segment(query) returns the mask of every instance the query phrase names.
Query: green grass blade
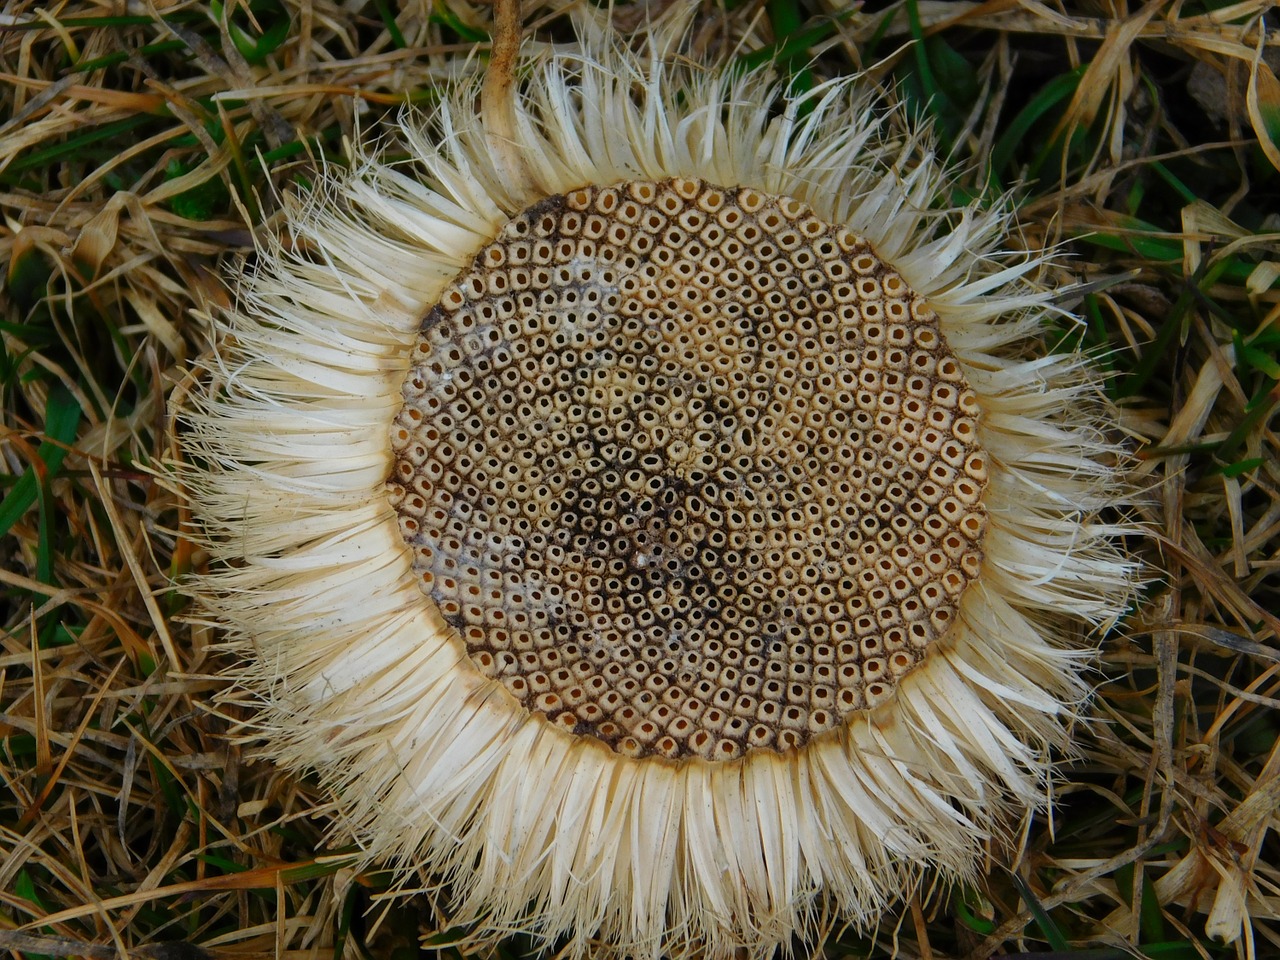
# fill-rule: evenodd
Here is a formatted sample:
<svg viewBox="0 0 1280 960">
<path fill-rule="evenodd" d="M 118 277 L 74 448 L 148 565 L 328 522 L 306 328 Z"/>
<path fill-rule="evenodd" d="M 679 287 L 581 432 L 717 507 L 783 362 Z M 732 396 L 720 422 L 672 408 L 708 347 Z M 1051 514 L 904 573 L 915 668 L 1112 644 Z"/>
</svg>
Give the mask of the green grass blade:
<svg viewBox="0 0 1280 960">
<path fill-rule="evenodd" d="M 385 0 L 375 0 L 375 6 L 382 21 L 396 49 L 404 49 L 408 46 L 406 40 L 395 19 L 395 13 Z"/>
<path fill-rule="evenodd" d="M 1087 65 L 1083 65 L 1069 73 L 1063 74 L 1046 84 L 1014 118 L 994 145 L 989 166 L 992 175 L 1001 178 L 1000 182 L 1006 182 L 1013 177 L 1011 168 L 1016 150 L 1024 143 L 1035 124 L 1058 107 L 1063 101 L 1069 99 L 1078 87 Z"/>
<path fill-rule="evenodd" d="M 1011 880 L 1031 913 L 1035 922 L 1053 951 L 1067 952 L 1070 948 L 1069 943 L 1059 927 L 1052 919 L 1026 883 L 1015 874 L 1011 874 Z"/>
<path fill-rule="evenodd" d="M 0 536 L 5 535 L 37 500 L 40 484 L 58 473 L 70 445 L 74 439 L 82 414 L 80 406 L 68 390 L 59 384 L 50 391 L 45 410 L 45 435 L 48 439 L 40 444 L 36 454 L 41 464 L 32 464 L 0 503 Z"/>
</svg>

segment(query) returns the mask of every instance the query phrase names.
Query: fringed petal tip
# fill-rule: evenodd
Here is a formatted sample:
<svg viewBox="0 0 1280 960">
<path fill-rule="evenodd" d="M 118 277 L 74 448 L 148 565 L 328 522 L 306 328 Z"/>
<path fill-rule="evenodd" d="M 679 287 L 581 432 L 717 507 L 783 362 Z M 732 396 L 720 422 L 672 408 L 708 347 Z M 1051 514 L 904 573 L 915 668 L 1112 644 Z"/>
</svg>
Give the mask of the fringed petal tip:
<svg viewBox="0 0 1280 960">
<path fill-rule="evenodd" d="M 667 57 L 674 27 L 638 56 L 599 34 L 579 51 L 541 53 L 528 64 L 515 115 L 529 182 L 503 182 L 470 85 L 453 93 L 428 120 L 406 119 L 402 134 L 411 158 L 391 165 L 366 149 L 287 211 L 289 243 L 267 239 L 219 323 L 222 339 L 182 417 L 187 487 L 196 524 L 215 564 L 191 585 L 207 612 L 230 629 L 232 698 L 251 707 L 263 752 L 290 769 L 314 770 L 336 799 L 335 831 L 413 885 L 419 877 L 477 941 L 523 932 L 546 946 L 656 960 L 662 954 L 760 958 L 825 928 L 833 914 L 864 929 L 919 885 L 973 879 L 985 847 L 1046 801 L 1048 780 L 1084 703 L 1095 628 L 1118 620 L 1140 577 L 1123 540 L 1137 530 L 1114 516 L 1132 494 L 1098 379 L 1081 356 L 1036 353 L 1043 320 L 1060 309 L 1037 278 L 1046 255 L 1005 249 L 1012 214 L 1000 207 L 945 208 L 948 178 L 928 138 L 879 108 L 857 79 L 834 81 L 789 99 L 767 74 L 697 68 Z M 767 426 L 782 464 L 759 489 L 726 480 L 665 531 L 701 530 L 698 550 L 759 536 L 776 547 L 722 547 L 701 575 L 724 596 L 766 596 L 688 663 L 716 682 L 695 710 L 697 676 L 663 715 L 661 684 L 647 700 L 626 683 L 631 654 L 597 641 L 605 623 L 661 623 L 680 657 L 692 624 L 727 614 L 678 577 L 645 580 L 657 554 L 637 548 L 625 524 L 599 541 L 632 544 L 618 562 L 640 580 L 616 596 L 590 570 L 553 585 L 508 525 L 479 523 L 510 489 L 536 486 L 600 448 L 556 440 L 556 387 L 540 415 L 517 415 L 521 358 L 534 356 L 573 410 L 576 370 L 599 369 L 609 349 L 639 370 L 686 349 L 696 410 L 628 380 L 637 408 L 665 410 L 667 434 L 733 397 L 703 388 L 735 363 L 725 331 L 695 343 L 677 323 L 639 352 L 639 333 L 590 355 L 539 325 L 548 315 L 573 328 L 555 270 L 581 306 L 656 277 L 652 302 L 706 304 L 709 325 L 734 318 L 732 276 L 762 304 L 795 273 L 800 285 L 751 332 L 758 356 L 777 357 L 768 389 L 791 405 L 731 434 L 749 447 Z M 662 226 L 674 273 L 609 232 L 544 268 L 535 242 L 543 210 L 561 236 L 614 205 L 630 213 L 618 237 L 675 218 L 684 241 Z M 873 496 L 817 537 L 802 520 L 741 533 L 736 505 L 783 486 L 798 515 L 832 516 L 821 497 Z M 529 506 L 530 531 L 573 509 L 577 531 L 598 528 L 605 468 L 559 486 L 558 507 Z M 664 451 L 645 481 L 660 484 L 702 439 L 651 433 L 618 463 Z M 715 222 L 758 231 L 695 295 Z M 829 310 L 840 349 L 808 348 L 785 315 Z M 849 413 L 806 477 L 785 471 L 786 448 L 815 450 L 841 403 Z M 652 583 L 672 609 L 703 611 L 681 625 L 631 601 Z M 825 302 L 842 303 L 864 261 L 874 274 L 852 321 Z M 800 556 L 792 567 L 732 567 L 752 550 Z M 499 285 L 547 275 L 528 312 Z M 553 644 L 521 640 L 520 616 L 545 625 Z M 495 391 L 468 407 L 461 386 L 491 380 Z M 763 257 L 778 248 L 807 250 L 776 270 Z M 502 440 L 467 450 L 498 421 Z M 501 280 L 474 280 L 489 262 L 502 266 Z M 481 480 L 528 462 L 533 474 Z M 613 684 L 586 707 L 596 676 Z M 557 656 L 582 676 L 558 681 Z M 495 590 L 491 606 L 459 599 Z"/>
</svg>

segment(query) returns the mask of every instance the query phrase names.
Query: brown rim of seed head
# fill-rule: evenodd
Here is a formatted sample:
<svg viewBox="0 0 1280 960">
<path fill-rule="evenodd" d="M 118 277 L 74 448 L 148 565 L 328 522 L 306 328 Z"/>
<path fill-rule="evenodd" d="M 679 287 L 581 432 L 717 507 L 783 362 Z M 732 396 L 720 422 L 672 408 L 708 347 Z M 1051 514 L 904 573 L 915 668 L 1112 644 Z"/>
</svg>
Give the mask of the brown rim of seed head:
<svg viewBox="0 0 1280 960">
<path fill-rule="evenodd" d="M 838 727 L 850 714 L 883 703 L 956 618 L 961 595 L 981 567 L 988 463 L 977 438 L 977 402 L 928 305 L 861 239 L 792 198 L 686 179 L 626 182 L 549 197 L 512 218 L 445 291 L 423 321 L 391 436 L 395 462 L 388 488 L 420 587 L 458 632 L 476 669 L 503 685 L 523 706 L 569 732 L 597 738 L 623 756 L 733 760 L 754 749 L 787 750 Z"/>
</svg>

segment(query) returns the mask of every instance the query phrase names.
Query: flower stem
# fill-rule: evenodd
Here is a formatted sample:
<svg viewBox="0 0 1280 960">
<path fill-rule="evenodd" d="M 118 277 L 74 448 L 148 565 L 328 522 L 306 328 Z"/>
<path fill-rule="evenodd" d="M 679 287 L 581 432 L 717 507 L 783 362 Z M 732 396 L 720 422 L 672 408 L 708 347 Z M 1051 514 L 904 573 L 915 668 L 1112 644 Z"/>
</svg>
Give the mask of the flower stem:
<svg viewBox="0 0 1280 960">
<path fill-rule="evenodd" d="M 516 88 L 515 69 L 518 59 L 521 38 L 522 14 L 520 0 L 495 0 L 491 54 L 481 93 L 481 108 L 492 158 L 504 181 L 514 186 L 518 195 L 534 185 L 526 160 L 517 146 L 519 142 L 516 127 Z"/>
</svg>

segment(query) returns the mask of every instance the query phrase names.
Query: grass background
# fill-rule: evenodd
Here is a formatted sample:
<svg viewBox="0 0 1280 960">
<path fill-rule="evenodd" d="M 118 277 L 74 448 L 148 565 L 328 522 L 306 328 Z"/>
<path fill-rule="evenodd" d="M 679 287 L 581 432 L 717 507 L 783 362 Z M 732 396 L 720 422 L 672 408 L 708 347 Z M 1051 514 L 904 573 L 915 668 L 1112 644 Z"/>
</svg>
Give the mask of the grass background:
<svg viewBox="0 0 1280 960">
<path fill-rule="evenodd" d="M 386 877 L 354 874 L 325 839 L 327 798 L 223 736 L 234 719 L 210 710 L 220 667 L 215 631 L 186 621 L 173 582 L 204 560 L 181 533 L 186 518 L 166 464 L 175 459 L 169 410 L 189 386 L 188 363 L 210 346 L 202 313 L 226 301 L 221 262 L 251 249 L 253 232 L 273 230 L 276 193 L 306 187 L 320 159 L 342 164 L 344 138 L 379 129 L 404 103 L 429 105 L 457 57 L 484 64 L 492 9 L 462 0 L 259 0 L 200 3 L 11 0 L 0 12 L 0 748 L 0 947 L 23 957 L 409 957 L 440 949 L 458 936 L 424 897 L 380 900 Z M 1280 21 L 1267 2 L 848 2 L 836 0 L 744 0 L 698 7 L 693 52 L 755 65 L 772 59 L 800 85 L 856 70 L 932 118 L 943 146 L 965 165 L 964 191 L 991 196 L 1012 188 L 1028 241 L 1064 244 L 1063 280 L 1085 282 L 1080 326 L 1045 331 L 1047 349 L 1080 342 L 1098 351 L 1139 458 L 1150 541 L 1134 544 L 1162 574 L 1103 648 L 1095 718 L 1080 730 L 1082 760 L 1064 769 L 1051 822 L 1036 822 L 1015 849 L 993 848 L 983 885 L 915 897 L 870 936 L 834 929 L 821 948 L 827 956 L 981 957 L 1024 952 L 1061 959 L 1280 957 L 1280 458 L 1273 426 L 1280 398 Z M 525 5 L 526 37 L 565 39 L 561 8 Z M 645 8 L 620 4 L 611 14 L 625 30 L 640 24 Z M 522 958 L 528 946 L 514 938 L 497 953 Z"/>
</svg>

